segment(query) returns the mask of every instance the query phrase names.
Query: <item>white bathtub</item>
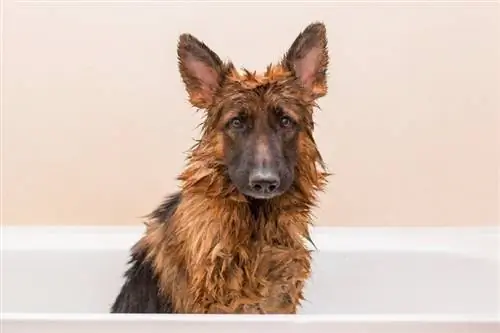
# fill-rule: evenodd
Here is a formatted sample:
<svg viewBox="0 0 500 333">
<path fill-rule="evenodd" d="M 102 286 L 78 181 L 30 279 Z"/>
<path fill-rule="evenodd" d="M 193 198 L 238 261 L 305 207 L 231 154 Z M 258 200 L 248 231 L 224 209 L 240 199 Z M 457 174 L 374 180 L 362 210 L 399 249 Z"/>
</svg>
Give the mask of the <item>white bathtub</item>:
<svg viewBox="0 0 500 333">
<path fill-rule="evenodd" d="M 71 333 L 75 332 L 110 333 L 145 332 L 149 333 L 182 332 L 191 333 L 218 332 L 300 333 L 319 332 L 352 333 L 462 333 L 500 332 L 499 228 L 314 228 L 313 239 L 319 251 L 314 255 L 313 276 L 306 290 L 307 299 L 300 314 L 291 316 L 195 315 L 133 315 L 109 314 L 108 310 L 121 285 L 130 246 L 142 235 L 143 227 L 2 227 L 2 291 L 2 333 Z"/>
</svg>

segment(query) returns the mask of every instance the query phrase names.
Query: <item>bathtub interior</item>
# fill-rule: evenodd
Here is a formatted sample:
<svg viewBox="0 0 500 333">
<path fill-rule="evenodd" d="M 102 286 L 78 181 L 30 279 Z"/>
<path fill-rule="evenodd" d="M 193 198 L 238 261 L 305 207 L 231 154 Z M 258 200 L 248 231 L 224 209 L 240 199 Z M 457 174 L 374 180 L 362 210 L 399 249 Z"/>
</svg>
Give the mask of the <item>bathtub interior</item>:
<svg viewBox="0 0 500 333">
<path fill-rule="evenodd" d="M 380 250 L 368 251 L 354 248 L 333 250 L 320 247 L 313 255 L 313 275 L 306 288 L 306 299 L 299 313 L 306 314 L 444 314 L 458 315 L 493 314 L 498 313 L 498 262 L 490 259 L 442 251 L 410 251 Z M 129 248 L 134 237 L 129 237 L 129 241 L 119 246 L 86 247 L 84 243 L 73 247 L 21 247 L 2 250 L 2 297 L 3 313 L 107 313 L 123 281 L 122 275 L 127 266 Z"/>
</svg>

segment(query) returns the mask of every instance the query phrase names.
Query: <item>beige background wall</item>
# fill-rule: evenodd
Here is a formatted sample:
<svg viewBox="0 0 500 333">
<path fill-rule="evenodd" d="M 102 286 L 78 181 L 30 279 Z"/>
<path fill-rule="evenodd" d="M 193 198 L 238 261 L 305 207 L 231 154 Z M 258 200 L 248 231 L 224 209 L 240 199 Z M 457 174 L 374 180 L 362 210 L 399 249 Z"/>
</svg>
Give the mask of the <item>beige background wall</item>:
<svg viewBox="0 0 500 333">
<path fill-rule="evenodd" d="M 330 94 L 319 102 L 323 110 L 317 113 L 317 140 L 334 176 L 317 212 L 318 224 L 343 225 L 492 225 L 498 223 L 498 138 L 500 33 L 499 6 L 492 4 L 383 4 L 377 3 L 322 5 L 213 5 L 164 3 L 160 5 L 116 4 L 41 3 L 4 0 L 2 136 L 3 140 L 2 223 L 10 224 L 136 224 L 168 193 L 176 190 L 175 176 L 183 167 L 185 152 L 193 143 L 200 117 L 188 104 L 176 67 L 176 39 L 181 32 L 192 32 L 224 57 L 248 68 L 261 69 L 268 63 L 279 59 L 302 28 L 312 21 L 321 19 L 328 25 L 331 61 Z"/>
</svg>

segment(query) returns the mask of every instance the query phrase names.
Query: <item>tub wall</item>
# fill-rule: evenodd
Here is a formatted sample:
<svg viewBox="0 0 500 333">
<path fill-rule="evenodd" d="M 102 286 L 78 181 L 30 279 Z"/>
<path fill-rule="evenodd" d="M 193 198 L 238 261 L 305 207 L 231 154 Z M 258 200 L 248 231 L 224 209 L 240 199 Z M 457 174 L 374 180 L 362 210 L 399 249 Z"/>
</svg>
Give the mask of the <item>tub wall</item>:
<svg viewBox="0 0 500 333">
<path fill-rule="evenodd" d="M 293 6 L 233 5 L 172 4 L 168 2 L 152 5 L 95 3 L 91 5 L 68 1 L 57 4 L 4 0 L 2 135 L 3 139 L 2 222 L 10 225 L 33 224 L 135 224 L 167 193 L 176 190 L 175 176 L 183 166 L 184 153 L 192 144 L 201 115 L 188 106 L 176 67 L 176 39 L 180 32 L 190 32 L 202 39 L 224 58 L 231 57 L 235 63 L 258 69 L 278 59 L 305 25 L 314 20 L 323 20 L 328 27 L 331 61 L 330 94 L 319 102 L 322 110 L 317 113 L 317 141 L 334 176 L 317 212 L 318 225 L 492 225 L 497 223 L 498 136 L 500 33 L 497 4 L 383 4 L 372 2 L 349 4 Z"/>
</svg>

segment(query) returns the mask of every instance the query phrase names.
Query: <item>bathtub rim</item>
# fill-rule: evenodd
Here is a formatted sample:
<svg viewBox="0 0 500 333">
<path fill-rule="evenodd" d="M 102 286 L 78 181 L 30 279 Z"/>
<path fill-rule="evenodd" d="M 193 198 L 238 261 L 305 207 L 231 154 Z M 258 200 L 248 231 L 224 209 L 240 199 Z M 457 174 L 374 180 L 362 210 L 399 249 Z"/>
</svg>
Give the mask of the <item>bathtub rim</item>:
<svg viewBox="0 0 500 333">
<path fill-rule="evenodd" d="M 311 228 L 311 237 L 317 249 L 311 246 L 311 250 L 339 252 L 386 252 L 439 253 L 454 254 L 499 262 L 500 258 L 500 226 L 470 227 L 342 227 L 316 226 Z M 73 251 L 103 250 L 107 251 L 122 250 L 129 250 L 133 244 L 139 240 L 145 230 L 145 226 L 4 226 L 0 226 L 0 252 L 10 251 L 59 250 Z"/>
</svg>

